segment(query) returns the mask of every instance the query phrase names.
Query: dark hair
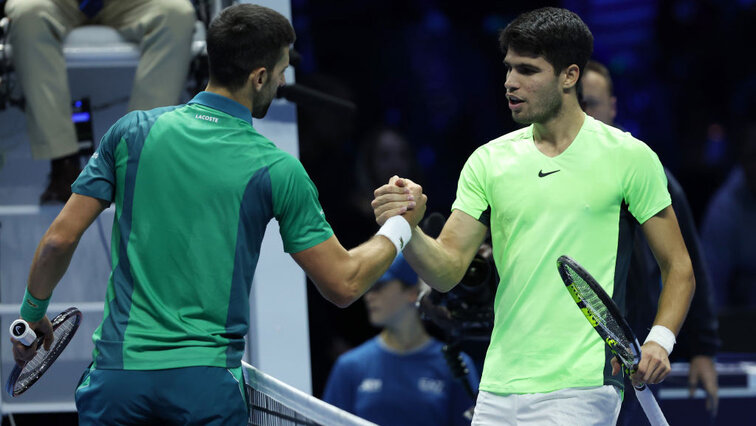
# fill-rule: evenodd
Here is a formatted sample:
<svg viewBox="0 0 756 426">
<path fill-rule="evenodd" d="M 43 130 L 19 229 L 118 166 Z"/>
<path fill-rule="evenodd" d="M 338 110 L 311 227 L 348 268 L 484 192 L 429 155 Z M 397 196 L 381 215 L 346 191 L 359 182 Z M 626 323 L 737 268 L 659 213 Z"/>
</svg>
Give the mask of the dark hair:
<svg viewBox="0 0 756 426">
<path fill-rule="evenodd" d="M 207 48 L 211 81 L 230 90 L 235 90 L 243 86 L 250 73 L 257 68 L 264 67 L 271 71 L 280 58 L 282 48 L 293 43 L 296 37 L 294 30 L 288 20 L 281 14 L 271 9 L 257 5 L 247 4 L 237 4 L 224 9 L 210 24 L 207 35 Z"/>
<path fill-rule="evenodd" d="M 607 82 L 610 96 L 614 95 L 613 88 L 613 83 L 610 72 L 606 66 L 599 62 L 595 60 L 589 60 L 585 67 L 585 72 L 591 71 L 595 72 L 604 77 Z"/>
<path fill-rule="evenodd" d="M 554 68 L 556 75 L 570 65 L 575 64 L 581 69 L 580 78 L 593 51 L 593 36 L 585 23 L 574 13 L 565 9 L 550 7 L 545 7 L 521 14 L 500 33 L 499 40 L 501 50 L 505 55 L 510 48 L 520 53 L 543 56 Z"/>
</svg>

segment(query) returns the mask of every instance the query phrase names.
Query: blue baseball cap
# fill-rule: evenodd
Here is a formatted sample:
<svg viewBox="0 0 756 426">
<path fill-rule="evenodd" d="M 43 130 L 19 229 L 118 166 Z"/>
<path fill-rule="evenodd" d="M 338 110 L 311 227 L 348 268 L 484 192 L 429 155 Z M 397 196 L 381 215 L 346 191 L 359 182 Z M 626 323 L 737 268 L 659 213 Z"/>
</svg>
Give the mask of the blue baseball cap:
<svg viewBox="0 0 756 426">
<path fill-rule="evenodd" d="M 386 272 L 376 281 L 375 285 L 376 287 L 384 283 L 395 279 L 400 281 L 406 285 L 411 286 L 418 284 L 418 276 L 412 268 L 404 258 L 402 254 L 400 253 Z"/>
</svg>

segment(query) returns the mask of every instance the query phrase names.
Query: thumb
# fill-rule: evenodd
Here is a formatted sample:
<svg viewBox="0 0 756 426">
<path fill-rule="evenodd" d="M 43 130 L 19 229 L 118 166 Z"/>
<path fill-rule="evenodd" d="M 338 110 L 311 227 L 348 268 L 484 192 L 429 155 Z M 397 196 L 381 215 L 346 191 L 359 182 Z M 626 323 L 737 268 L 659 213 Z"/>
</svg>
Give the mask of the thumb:
<svg viewBox="0 0 756 426">
<path fill-rule="evenodd" d="M 389 183 L 395 185 L 399 187 L 404 187 L 407 185 L 406 184 L 405 180 L 401 178 L 396 175 L 395 175 L 390 178 Z"/>
</svg>

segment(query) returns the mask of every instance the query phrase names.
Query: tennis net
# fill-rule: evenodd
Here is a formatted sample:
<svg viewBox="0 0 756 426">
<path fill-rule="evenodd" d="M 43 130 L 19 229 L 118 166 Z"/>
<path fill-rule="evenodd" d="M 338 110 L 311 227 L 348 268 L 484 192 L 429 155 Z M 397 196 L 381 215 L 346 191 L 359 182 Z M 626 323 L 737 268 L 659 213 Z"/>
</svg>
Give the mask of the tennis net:
<svg viewBox="0 0 756 426">
<path fill-rule="evenodd" d="M 320 400 L 280 381 L 264 373 L 244 361 L 243 368 L 247 401 L 249 405 L 249 416 L 248 425 L 259 426 L 369 426 L 374 424 Z"/>
</svg>

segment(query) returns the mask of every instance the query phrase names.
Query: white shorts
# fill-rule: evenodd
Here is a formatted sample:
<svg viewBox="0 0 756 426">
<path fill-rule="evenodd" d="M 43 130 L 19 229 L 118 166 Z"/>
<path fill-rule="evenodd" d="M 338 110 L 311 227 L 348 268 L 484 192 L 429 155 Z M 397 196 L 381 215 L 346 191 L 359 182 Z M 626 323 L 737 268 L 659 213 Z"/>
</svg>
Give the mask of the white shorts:
<svg viewBox="0 0 756 426">
<path fill-rule="evenodd" d="M 609 385 L 595 387 L 581 388 L 567 388 L 548 393 L 498 395 L 483 391 L 479 391 L 472 422 L 472 426 L 529 425 L 615 425 L 620 411 L 621 403 L 620 391 L 616 387 Z"/>
</svg>

